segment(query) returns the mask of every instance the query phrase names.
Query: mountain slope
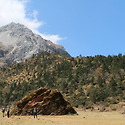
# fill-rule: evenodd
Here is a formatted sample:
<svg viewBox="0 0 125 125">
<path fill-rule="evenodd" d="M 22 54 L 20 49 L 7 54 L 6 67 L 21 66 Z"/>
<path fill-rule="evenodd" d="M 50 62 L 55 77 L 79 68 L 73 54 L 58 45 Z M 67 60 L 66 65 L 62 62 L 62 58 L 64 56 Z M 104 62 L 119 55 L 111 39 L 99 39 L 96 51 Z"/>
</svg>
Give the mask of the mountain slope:
<svg viewBox="0 0 125 125">
<path fill-rule="evenodd" d="M 35 34 L 29 29 L 23 25 L 14 23 L 11 23 L 7 25 L 0 28 L 0 59 L 1 65 L 6 63 L 7 64 L 11 64 L 13 62 L 21 62 L 23 60 L 27 59 L 33 55 L 33 54 L 37 54 L 43 52 L 48 52 L 52 53 L 54 52 L 58 52 L 67 56 L 71 56 L 65 51 L 64 47 L 53 43 L 51 41 L 43 39 L 40 35 Z"/>
<path fill-rule="evenodd" d="M 83 106 L 89 108 L 91 108 L 93 104 L 101 104 L 105 107 L 111 106 L 111 108 L 117 106 L 114 104 L 119 104 L 120 101 L 122 106 L 124 106 L 125 96 L 125 56 L 113 56 L 104 57 L 106 56 L 84 57 L 80 57 L 74 58 L 56 54 L 49 54 L 42 53 L 42 54 L 34 56 L 24 62 L 12 65 L 9 67 L 5 67 L 0 69 L 0 105 L 5 104 L 11 103 L 18 100 L 31 91 L 35 90 L 40 87 L 45 87 L 53 89 L 58 89 L 73 106 Z"/>
</svg>

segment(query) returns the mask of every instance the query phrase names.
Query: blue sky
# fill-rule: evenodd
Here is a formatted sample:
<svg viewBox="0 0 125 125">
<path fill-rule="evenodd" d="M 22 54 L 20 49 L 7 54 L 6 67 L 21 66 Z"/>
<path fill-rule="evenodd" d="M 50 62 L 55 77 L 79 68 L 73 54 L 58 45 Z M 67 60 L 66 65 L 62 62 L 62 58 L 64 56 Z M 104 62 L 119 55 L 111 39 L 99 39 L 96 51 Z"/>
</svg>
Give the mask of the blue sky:
<svg viewBox="0 0 125 125">
<path fill-rule="evenodd" d="M 32 0 L 29 5 L 30 9 L 34 9 L 38 11 L 38 19 L 44 21 L 46 24 L 38 31 L 42 32 L 46 32 L 52 34 L 59 34 L 60 37 L 65 38 L 58 43 L 62 45 L 63 45 L 68 52 L 74 57 L 80 55 L 84 56 L 105 55 L 105 56 L 110 55 L 116 55 L 120 53 L 124 54 L 125 42 L 125 1 L 123 0 Z"/>
<path fill-rule="evenodd" d="M 25 0 L 27 4 L 23 4 L 25 8 L 25 14 L 26 18 L 36 22 L 39 26 L 35 27 L 41 34 L 44 34 L 55 35 L 57 39 L 56 43 L 63 45 L 65 49 L 69 52 L 71 56 L 75 57 L 80 55 L 85 56 L 106 55 L 104 56 L 112 55 L 125 54 L 124 47 L 125 49 L 125 1 L 123 0 L 28 0 L 30 1 Z M 32 16 L 28 13 L 33 13 L 31 14 L 35 16 Z M 13 0 L 16 1 L 22 1 L 20 0 Z M 41 25 L 38 24 L 41 23 Z"/>
</svg>

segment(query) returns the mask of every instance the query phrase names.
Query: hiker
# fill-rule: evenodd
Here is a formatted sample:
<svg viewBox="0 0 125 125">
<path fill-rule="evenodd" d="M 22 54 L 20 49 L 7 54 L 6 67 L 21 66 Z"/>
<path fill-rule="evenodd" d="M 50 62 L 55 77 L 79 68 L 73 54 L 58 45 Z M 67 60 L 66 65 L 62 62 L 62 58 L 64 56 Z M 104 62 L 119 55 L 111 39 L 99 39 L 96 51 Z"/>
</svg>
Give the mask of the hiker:
<svg viewBox="0 0 125 125">
<path fill-rule="evenodd" d="M 37 119 L 37 107 L 35 105 L 34 109 L 33 114 L 34 112 L 34 119 L 36 117 Z"/>
<path fill-rule="evenodd" d="M 2 116 L 4 117 L 5 108 L 2 108 Z"/>
<path fill-rule="evenodd" d="M 10 110 L 8 107 L 7 112 L 7 116 L 9 119 L 10 114 L 9 116 Z"/>
</svg>

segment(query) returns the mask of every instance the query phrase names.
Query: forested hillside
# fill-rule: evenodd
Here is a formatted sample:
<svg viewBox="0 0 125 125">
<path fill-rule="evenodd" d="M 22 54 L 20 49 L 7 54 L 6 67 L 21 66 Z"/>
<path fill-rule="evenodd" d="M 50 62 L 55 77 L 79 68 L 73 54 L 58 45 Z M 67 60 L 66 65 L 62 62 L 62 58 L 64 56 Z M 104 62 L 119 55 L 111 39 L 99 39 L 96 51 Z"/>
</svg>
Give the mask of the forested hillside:
<svg viewBox="0 0 125 125">
<path fill-rule="evenodd" d="M 83 106 L 87 107 L 88 105 L 97 104 L 107 104 L 107 105 L 120 103 L 118 102 L 125 100 L 125 55 L 111 56 L 106 57 L 99 55 L 94 57 L 88 56 L 90 57 L 84 57 L 80 56 L 75 58 L 73 57 L 67 57 L 62 55 L 56 54 L 43 53 L 39 55 L 34 55 L 32 58 L 21 63 L 15 64 L 11 66 L 5 67 L 0 69 L 0 106 L 9 104 L 14 103 L 20 99 L 25 95 L 30 92 L 40 87 L 45 87 L 53 89 L 58 89 L 70 103 L 74 106 Z"/>
</svg>

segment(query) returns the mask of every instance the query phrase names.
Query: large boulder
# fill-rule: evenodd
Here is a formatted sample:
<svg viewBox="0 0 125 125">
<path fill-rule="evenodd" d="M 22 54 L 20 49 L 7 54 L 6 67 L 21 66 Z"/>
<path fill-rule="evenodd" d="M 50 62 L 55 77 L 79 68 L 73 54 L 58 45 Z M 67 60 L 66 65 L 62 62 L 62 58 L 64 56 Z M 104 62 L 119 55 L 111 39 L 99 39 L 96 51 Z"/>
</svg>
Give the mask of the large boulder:
<svg viewBox="0 0 125 125">
<path fill-rule="evenodd" d="M 39 88 L 38 90 L 34 91 L 34 92 L 29 94 L 26 96 L 21 100 L 17 102 L 15 108 L 12 110 L 11 114 L 14 115 L 31 115 L 33 114 L 33 110 L 36 105 L 38 111 L 38 115 L 60 115 L 73 114 L 77 114 L 77 113 L 73 108 L 70 103 L 65 100 L 62 95 L 58 90 L 51 90 L 44 88 Z"/>
</svg>

